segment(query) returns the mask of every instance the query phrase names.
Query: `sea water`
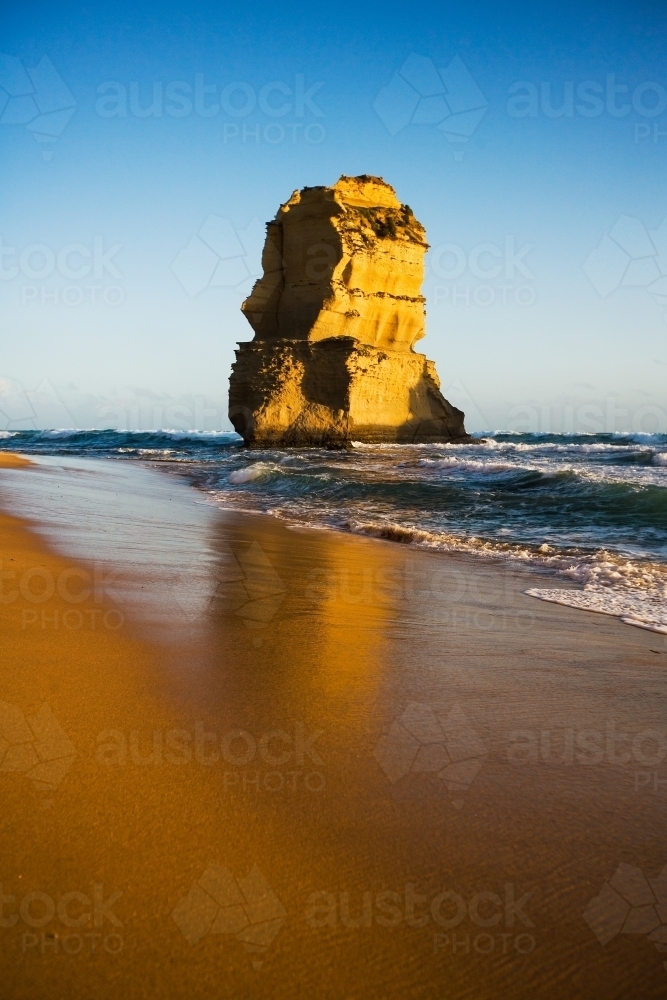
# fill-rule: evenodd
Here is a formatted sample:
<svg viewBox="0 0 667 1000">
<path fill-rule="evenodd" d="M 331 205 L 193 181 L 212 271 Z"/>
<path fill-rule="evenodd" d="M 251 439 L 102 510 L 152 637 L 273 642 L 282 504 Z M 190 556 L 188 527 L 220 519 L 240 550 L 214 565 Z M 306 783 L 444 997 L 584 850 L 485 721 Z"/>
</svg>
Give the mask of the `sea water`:
<svg viewBox="0 0 667 1000">
<path fill-rule="evenodd" d="M 631 624 L 667 633 L 667 434 L 553 434 L 491 433 L 469 445 L 355 445 L 347 452 L 316 449 L 247 451 L 234 433 L 215 432 L 54 430 L 1 432 L 0 448 L 27 453 L 140 461 L 183 475 L 214 505 L 274 515 L 291 523 L 359 533 L 409 545 L 534 566 L 555 576 L 553 588 L 530 588 L 531 596 L 616 616 Z"/>
</svg>

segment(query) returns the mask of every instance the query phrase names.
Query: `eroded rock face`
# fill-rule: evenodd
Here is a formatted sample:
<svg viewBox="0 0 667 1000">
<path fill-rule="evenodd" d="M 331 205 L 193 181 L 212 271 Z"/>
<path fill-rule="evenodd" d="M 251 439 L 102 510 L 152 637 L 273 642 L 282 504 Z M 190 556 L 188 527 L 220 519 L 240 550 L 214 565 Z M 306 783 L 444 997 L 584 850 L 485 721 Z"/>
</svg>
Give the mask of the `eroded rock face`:
<svg viewBox="0 0 667 1000">
<path fill-rule="evenodd" d="M 466 440 L 462 413 L 443 399 L 433 363 L 412 347 L 424 335 L 425 301 L 421 293 L 426 249 L 425 231 L 408 206 L 400 204 L 393 189 L 381 179 L 364 175 L 356 178 L 343 177 L 332 187 L 305 188 L 294 193 L 268 225 L 262 263 L 264 272 L 241 307 L 255 332 L 254 341 L 240 344 L 230 381 L 230 419 L 248 446 L 344 446 L 353 440 L 386 442 Z"/>
</svg>

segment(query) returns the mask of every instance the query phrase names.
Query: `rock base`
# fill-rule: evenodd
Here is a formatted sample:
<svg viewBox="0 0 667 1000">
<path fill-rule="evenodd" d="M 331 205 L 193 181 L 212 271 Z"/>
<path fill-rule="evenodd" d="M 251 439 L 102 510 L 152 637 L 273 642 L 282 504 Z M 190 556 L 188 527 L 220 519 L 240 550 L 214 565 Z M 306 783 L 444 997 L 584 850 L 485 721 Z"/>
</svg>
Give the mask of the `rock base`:
<svg viewBox="0 0 667 1000">
<path fill-rule="evenodd" d="M 375 348 L 346 336 L 317 341 L 274 339 L 239 344 L 230 380 L 230 420 L 249 448 L 310 447 L 345 448 L 353 441 L 388 443 L 466 442 L 471 440 L 464 427 L 464 414 L 442 396 L 434 364 L 421 354 Z"/>
</svg>

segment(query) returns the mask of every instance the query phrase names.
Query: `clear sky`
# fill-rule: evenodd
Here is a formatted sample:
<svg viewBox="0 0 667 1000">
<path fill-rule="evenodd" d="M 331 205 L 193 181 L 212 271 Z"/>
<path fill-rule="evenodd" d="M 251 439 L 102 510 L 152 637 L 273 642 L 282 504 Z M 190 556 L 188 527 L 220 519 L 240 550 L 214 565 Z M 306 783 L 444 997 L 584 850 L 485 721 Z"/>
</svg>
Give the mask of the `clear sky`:
<svg viewBox="0 0 667 1000">
<path fill-rule="evenodd" d="M 667 221 L 667 121 L 667 8 L 660 2 L 552 4 L 290 3 L 23 4 L 3 8 L 0 142 L 2 146 L 0 427 L 47 425 L 227 428 L 226 395 L 235 342 L 252 336 L 239 308 L 257 272 L 264 224 L 296 187 L 333 183 L 342 173 L 384 176 L 425 226 L 432 249 L 426 278 L 427 336 L 420 346 L 435 361 L 447 396 L 468 412 L 470 429 L 667 430 Z"/>
</svg>

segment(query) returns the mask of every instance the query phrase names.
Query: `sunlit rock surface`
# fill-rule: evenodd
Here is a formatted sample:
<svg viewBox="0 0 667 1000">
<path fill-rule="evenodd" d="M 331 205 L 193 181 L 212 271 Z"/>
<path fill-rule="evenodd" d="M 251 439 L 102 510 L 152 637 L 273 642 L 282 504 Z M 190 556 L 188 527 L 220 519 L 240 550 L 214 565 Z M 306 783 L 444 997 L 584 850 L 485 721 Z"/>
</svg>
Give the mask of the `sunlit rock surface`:
<svg viewBox="0 0 667 1000">
<path fill-rule="evenodd" d="M 344 446 L 354 440 L 370 442 L 415 442 L 465 440 L 464 415 L 443 398 L 434 364 L 413 348 L 424 335 L 425 301 L 421 293 L 427 244 L 424 229 L 407 205 L 400 204 L 392 187 L 379 178 L 364 175 L 356 178 L 343 177 L 332 187 L 314 187 L 296 191 L 267 226 L 262 275 L 241 307 L 256 334 L 252 342 L 240 343 L 230 382 L 230 420 L 249 446 Z"/>
</svg>

